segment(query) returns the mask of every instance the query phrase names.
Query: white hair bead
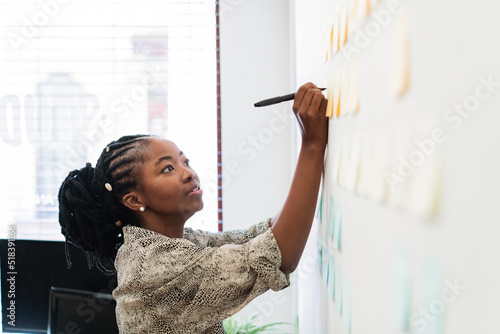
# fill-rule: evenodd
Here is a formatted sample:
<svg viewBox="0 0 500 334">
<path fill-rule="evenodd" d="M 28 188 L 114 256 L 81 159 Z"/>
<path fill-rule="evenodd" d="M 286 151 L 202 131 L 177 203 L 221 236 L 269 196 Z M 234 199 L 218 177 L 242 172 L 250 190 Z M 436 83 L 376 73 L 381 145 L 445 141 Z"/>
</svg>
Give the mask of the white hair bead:
<svg viewBox="0 0 500 334">
<path fill-rule="evenodd" d="M 112 187 L 110 183 L 105 183 L 105 188 L 109 191 L 111 192 L 112 191 Z"/>
</svg>

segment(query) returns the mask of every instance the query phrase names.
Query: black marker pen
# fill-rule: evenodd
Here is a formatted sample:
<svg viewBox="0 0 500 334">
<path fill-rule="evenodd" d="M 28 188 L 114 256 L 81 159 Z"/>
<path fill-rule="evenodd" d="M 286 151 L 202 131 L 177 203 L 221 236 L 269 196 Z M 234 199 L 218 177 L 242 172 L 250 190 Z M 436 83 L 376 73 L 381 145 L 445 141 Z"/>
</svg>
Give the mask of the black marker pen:
<svg viewBox="0 0 500 334">
<path fill-rule="evenodd" d="M 279 103 L 286 101 L 293 100 L 295 96 L 295 93 L 291 93 L 293 94 L 283 95 L 285 96 L 280 96 L 268 99 L 255 103 L 254 106 L 257 107 L 267 106 Z M 327 88 L 318 88 L 322 91 L 326 89 Z"/>
</svg>

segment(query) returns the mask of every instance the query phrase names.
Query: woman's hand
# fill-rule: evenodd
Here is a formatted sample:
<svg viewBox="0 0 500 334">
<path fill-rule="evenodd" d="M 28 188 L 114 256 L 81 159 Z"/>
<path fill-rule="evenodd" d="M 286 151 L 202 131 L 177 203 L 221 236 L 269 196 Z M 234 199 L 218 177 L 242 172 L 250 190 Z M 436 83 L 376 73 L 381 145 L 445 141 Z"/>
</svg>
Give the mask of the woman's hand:
<svg viewBox="0 0 500 334">
<path fill-rule="evenodd" d="M 317 86 L 311 83 L 306 83 L 299 88 L 295 95 L 293 109 L 295 115 L 298 121 L 302 136 L 302 140 L 303 144 L 309 144 L 316 145 L 320 148 L 326 147 L 328 135 L 328 119 L 326 116 L 327 100 Z"/>
</svg>

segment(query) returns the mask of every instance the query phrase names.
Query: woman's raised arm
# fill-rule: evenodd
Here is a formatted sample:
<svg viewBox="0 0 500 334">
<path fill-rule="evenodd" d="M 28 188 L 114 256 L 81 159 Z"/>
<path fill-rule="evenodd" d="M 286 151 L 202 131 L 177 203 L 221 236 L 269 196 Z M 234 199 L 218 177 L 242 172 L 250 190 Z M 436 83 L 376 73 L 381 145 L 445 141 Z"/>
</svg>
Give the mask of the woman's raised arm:
<svg viewBox="0 0 500 334">
<path fill-rule="evenodd" d="M 297 266 L 307 241 L 314 216 L 323 168 L 324 158 L 328 135 L 328 119 L 325 115 L 326 111 L 327 101 L 322 92 L 312 83 L 307 83 L 299 88 L 294 98 L 293 110 L 298 120 L 302 135 L 302 143 L 295 172 L 289 192 L 283 207 L 279 213 L 273 219 L 272 230 L 280 248 L 282 257 L 281 270 L 285 273 L 292 273 Z"/>
</svg>

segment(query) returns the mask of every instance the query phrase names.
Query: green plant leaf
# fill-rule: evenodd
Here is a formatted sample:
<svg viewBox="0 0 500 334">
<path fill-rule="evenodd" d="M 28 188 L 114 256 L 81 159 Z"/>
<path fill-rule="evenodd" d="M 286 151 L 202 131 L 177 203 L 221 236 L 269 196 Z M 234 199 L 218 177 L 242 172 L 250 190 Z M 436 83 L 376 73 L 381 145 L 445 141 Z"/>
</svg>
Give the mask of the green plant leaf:
<svg viewBox="0 0 500 334">
<path fill-rule="evenodd" d="M 278 322 L 264 325 L 259 327 L 251 322 L 245 324 L 241 321 L 242 320 L 238 321 L 232 317 L 223 320 L 224 329 L 226 334 L 246 334 L 269 333 L 278 333 L 279 329 L 275 328 L 277 326 L 284 325 L 288 325 L 293 326 L 292 324 L 284 322 Z M 255 315 L 249 320 L 253 321 L 260 315 Z"/>
</svg>

